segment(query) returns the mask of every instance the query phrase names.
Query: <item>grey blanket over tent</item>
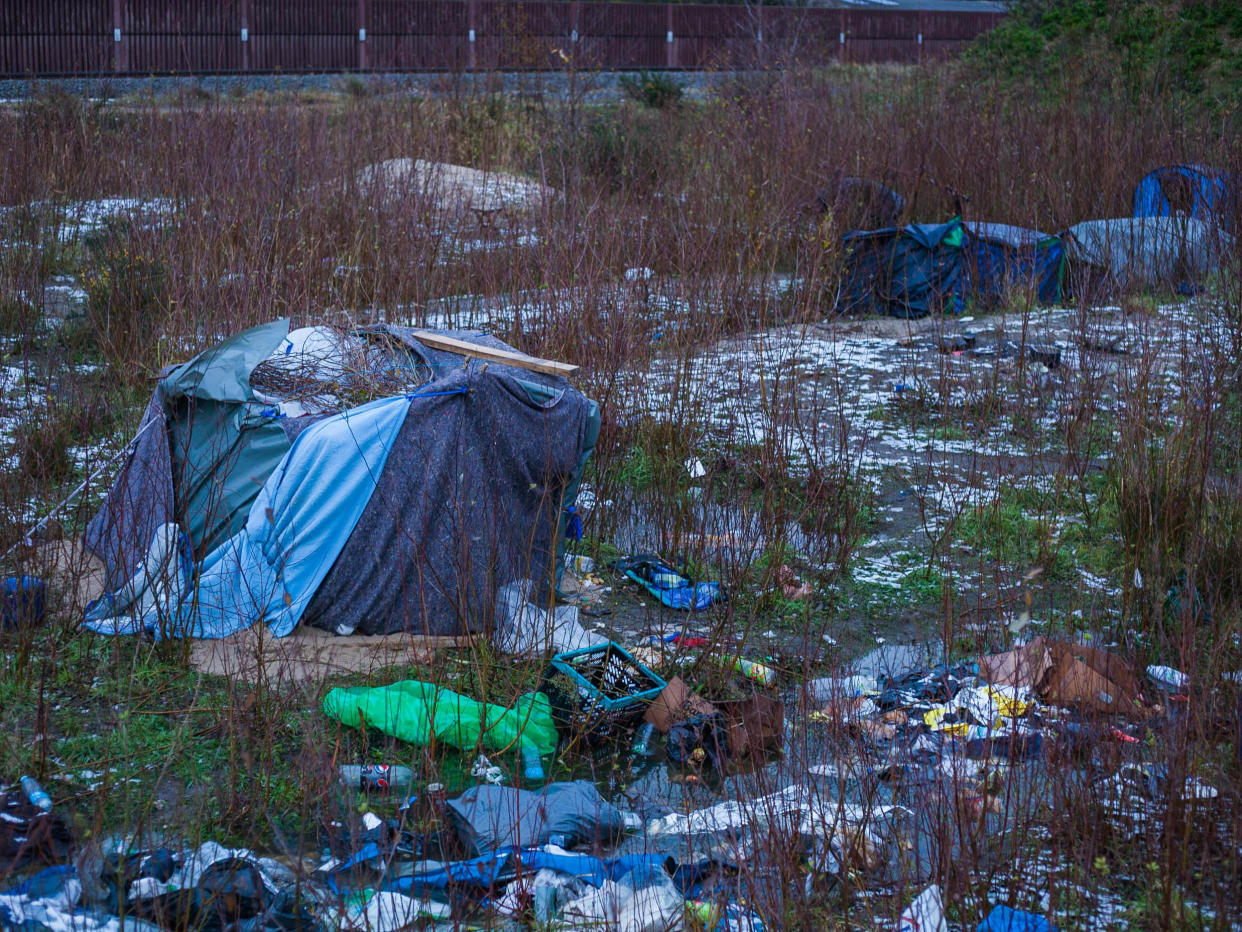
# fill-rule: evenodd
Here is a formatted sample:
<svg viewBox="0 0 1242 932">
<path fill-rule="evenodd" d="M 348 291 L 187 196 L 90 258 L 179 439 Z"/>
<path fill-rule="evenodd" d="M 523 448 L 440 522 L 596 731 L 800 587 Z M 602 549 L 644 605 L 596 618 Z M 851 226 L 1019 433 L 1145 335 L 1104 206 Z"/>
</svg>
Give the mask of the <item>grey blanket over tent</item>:
<svg viewBox="0 0 1242 932">
<path fill-rule="evenodd" d="M 498 588 L 519 579 L 549 580 L 553 574 L 563 490 L 594 438 L 588 436 L 590 402 L 558 378 L 477 360 L 461 364 L 461 357 L 421 347 L 407 331 L 401 334 L 439 371 L 452 366 L 425 389 L 446 394 L 421 399 L 407 417 L 382 477 L 348 544 L 307 609 L 304 622 L 331 630 L 354 630 L 368 635 L 401 631 L 438 635 L 472 633 L 492 624 Z M 537 604 L 547 605 L 551 595 L 544 586 L 536 595 Z M 494 338 L 474 337 L 474 341 L 504 349 Z"/>
</svg>

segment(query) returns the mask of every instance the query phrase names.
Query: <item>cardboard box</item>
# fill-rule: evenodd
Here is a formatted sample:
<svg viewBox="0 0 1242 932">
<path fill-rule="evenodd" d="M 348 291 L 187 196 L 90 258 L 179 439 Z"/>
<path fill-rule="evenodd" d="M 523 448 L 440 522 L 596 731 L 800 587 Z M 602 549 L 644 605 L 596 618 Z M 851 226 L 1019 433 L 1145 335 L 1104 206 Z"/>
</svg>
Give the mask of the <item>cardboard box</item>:
<svg viewBox="0 0 1242 932">
<path fill-rule="evenodd" d="M 783 743 L 784 725 L 784 707 L 782 702 L 760 694 L 755 694 L 744 699 L 717 702 L 716 707 L 726 718 L 728 752 L 732 759 L 739 760 L 747 756 L 761 756 L 767 751 L 780 749 Z"/>
<path fill-rule="evenodd" d="M 674 725 L 696 715 L 709 715 L 717 710 L 711 702 L 692 692 L 680 677 L 674 677 L 648 707 L 644 716 L 644 720 L 653 724 L 663 734 L 667 734 Z"/>
</svg>

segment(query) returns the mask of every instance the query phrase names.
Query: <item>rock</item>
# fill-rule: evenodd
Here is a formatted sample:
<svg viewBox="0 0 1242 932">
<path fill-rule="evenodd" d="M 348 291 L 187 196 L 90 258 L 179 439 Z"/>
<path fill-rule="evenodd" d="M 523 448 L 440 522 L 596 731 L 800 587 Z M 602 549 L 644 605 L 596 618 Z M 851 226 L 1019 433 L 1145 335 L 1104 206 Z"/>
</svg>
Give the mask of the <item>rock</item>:
<svg viewBox="0 0 1242 932">
<path fill-rule="evenodd" d="M 62 321 L 84 315 L 87 303 L 87 294 L 73 278 L 61 276 L 44 286 L 42 303 L 44 316 L 49 320 Z"/>
<path fill-rule="evenodd" d="M 554 189 L 533 180 L 509 173 L 481 170 L 454 164 L 407 158 L 397 158 L 369 165 L 358 173 L 356 181 L 362 193 L 368 195 L 377 189 L 384 199 L 408 195 L 427 197 L 443 214 L 460 217 L 473 212 L 481 224 L 492 215 L 523 213 L 537 210 L 556 195 Z"/>
</svg>

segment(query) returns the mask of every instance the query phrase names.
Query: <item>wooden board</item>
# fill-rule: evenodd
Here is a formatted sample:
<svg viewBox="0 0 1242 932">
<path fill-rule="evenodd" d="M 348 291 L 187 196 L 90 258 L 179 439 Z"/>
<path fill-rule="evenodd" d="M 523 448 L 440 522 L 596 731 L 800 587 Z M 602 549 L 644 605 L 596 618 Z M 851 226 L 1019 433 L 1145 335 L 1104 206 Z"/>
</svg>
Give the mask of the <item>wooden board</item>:
<svg viewBox="0 0 1242 932">
<path fill-rule="evenodd" d="M 520 353 L 488 347 L 425 331 L 415 331 L 414 337 L 429 347 L 471 357 L 505 364 L 553 375 L 567 376 L 577 371 L 579 366 L 525 355 Z"/>
</svg>

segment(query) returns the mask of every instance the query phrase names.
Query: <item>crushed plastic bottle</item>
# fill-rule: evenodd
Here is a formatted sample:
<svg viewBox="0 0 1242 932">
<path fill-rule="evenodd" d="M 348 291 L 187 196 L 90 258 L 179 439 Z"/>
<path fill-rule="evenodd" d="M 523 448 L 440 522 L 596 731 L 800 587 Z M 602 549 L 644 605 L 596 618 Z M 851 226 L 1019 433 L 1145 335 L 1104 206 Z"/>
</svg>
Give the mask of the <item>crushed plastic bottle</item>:
<svg viewBox="0 0 1242 932">
<path fill-rule="evenodd" d="M 734 664 L 734 669 L 749 679 L 765 687 L 774 685 L 776 681 L 776 672 L 769 667 L 754 661 L 738 658 Z"/>
</svg>

